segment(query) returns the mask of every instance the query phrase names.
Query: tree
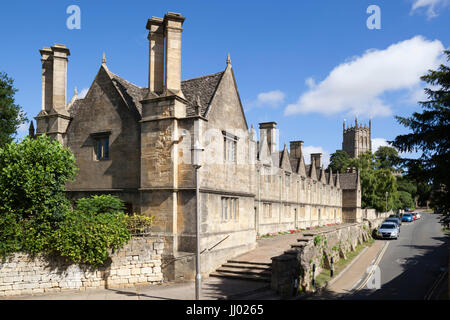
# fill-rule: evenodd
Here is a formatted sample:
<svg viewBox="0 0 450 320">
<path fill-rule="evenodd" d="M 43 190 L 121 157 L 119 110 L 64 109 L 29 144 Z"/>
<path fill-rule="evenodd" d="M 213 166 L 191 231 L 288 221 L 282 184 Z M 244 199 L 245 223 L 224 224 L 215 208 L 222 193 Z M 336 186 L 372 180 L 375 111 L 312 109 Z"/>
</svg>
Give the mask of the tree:
<svg viewBox="0 0 450 320">
<path fill-rule="evenodd" d="M 445 65 L 441 64 L 438 70 L 429 70 L 428 74 L 421 77 L 421 79 L 433 87 L 424 89 L 429 101 L 419 102 L 423 109 L 422 113 L 416 112 L 409 117 L 404 117 L 396 116 L 397 121 L 404 126 L 411 129 L 411 133 L 397 136 L 391 144 L 402 152 L 421 151 L 421 157 L 415 161 L 420 164 L 423 169 L 423 179 L 428 179 L 432 182 L 434 187 L 433 194 L 433 201 L 432 205 L 447 214 L 450 212 L 450 197 L 449 193 L 450 181 L 450 144 L 449 140 L 450 124 L 450 67 Z M 444 53 L 450 62 L 450 51 L 445 49 Z"/>
<path fill-rule="evenodd" d="M 379 167 L 382 168 L 386 168 L 392 170 L 398 170 L 401 163 L 401 159 L 398 154 L 398 151 L 394 148 L 387 146 L 382 146 L 378 148 L 378 149 L 375 153 L 375 159 L 380 162 L 379 163 Z"/>
<path fill-rule="evenodd" d="M 363 208 L 373 208 L 383 213 L 386 210 L 397 209 L 396 205 L 398 197 L 396 180 L 390 169 L 385 168 L 381 168 L 379 163 L 373 154 L 369 151 L 356 158 L 349 159 L 348 166 L 357 168 L 360 172 L 361 190 L 361 203 Z M 387 202 L 387 207 L 386 204 L 386 192 L 388 193 Z"/>
<path fill-rule="evenodd" d="M 411 210 L 416 207 L 415 206 L 413 198 L 412 198 L 410 193 L 404 191 L 400 191 L 398 192 L 399 196 L 398 203 L 397 202 L 397 207 L 402 208 L 410 208 Z"/>
<path fill-rule="evenodd" d="M 0 148 L 13 140 L 19 126 L 27 121 L 24 113 L 20 106 L 14 103 L 14 94 L 18 91 L 13 86 L 13 80 L 7 76 L 8 75 L 0 71 Z"/>
<path fill-rule="evenodd" d="M 331 154 L 330 159 L 330 163 L 328 169 L 332 168 L 333 172 L 345 173 L 347 166 L 348 168 L 349 159 L 348 153 L 342 150 L 336 150 L 336 152 Z"/>
<path fill-rule="evenodd" d="M 65 196 L 65 183 L 75 177 L 76 170 L 75 159 L 72 153 L 58 142 L 43 135 L 35 139 L 25 138 L 18 143 L 12 142 L 0 148 L 0 242 L 9 243 L 9 247 L 3 247 L 3 253 L 18 247 L 33 254 L 48 248 L 51 240 L 51 234 L 70 208 L 70 202 Z"/>
</svg>

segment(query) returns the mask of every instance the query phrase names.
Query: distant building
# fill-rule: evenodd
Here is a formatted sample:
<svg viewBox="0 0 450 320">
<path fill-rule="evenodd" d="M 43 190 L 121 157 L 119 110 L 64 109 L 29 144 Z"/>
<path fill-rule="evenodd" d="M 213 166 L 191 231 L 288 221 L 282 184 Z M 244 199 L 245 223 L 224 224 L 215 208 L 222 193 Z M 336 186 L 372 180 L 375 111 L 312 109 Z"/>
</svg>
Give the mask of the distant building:
<svg viewBox="0 0 450 320">
<path fill-rule="evenodd" d="M 365 126 L 358 125 L 357 119 L 355 119 L 355 126 L 346 128 L 346 124 L 344 120 L 343 127 L 343 138 L 342 149 L 348 154 L 350 158 L 358 158 L 362 154 L 368 151 L 372 151 L 371 132 L 371 120 L 369 120 L 369 126 Z"/>
</svg>

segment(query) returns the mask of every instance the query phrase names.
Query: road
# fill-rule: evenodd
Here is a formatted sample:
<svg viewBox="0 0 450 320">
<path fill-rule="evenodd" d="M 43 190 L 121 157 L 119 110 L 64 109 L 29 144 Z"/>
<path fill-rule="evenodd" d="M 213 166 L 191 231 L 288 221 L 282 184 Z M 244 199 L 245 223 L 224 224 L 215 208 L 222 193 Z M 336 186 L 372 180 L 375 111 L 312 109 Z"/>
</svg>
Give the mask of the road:
<svg viewBox="0 0 450 320">
<path fill-rule="evenodd" d="M 398 240 L 380 240 L 388 242 L 387 247 L 378 264 L 379 268 L 368 282 L 369 286 L 365 285 L 354 294 L 342 298 L 346 299 L 392 300 L 396 299 L 413 300 L 435 299 L 439 294 L 440 288 L 448 288 L 448 241 L 449 237 L 442 232 L 442 227 L 439 223 L 439 216 L 434 214 L 421 212 L 422 218 L 411 223 L 404 222 L 401 227 L 401 232 Z M 354 287 L 356 288 L 364 283 L 364 278 Z M 438 283 L 439 278 L 443 279 Z"/>
</svg>

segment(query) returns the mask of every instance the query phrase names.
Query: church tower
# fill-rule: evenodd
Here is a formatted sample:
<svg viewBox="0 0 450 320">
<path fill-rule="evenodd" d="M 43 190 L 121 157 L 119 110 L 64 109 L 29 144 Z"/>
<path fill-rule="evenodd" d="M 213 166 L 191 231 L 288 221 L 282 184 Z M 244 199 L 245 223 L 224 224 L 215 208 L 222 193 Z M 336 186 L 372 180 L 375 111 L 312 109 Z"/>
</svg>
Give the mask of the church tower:
<svg viewBox="0 0 450 320">
<path fill-rule="evenodd" d="M 358 124 L 357 118 L 355 118 L 355 123 L 354 127 L 351 126 L 346 128 L 346 124 L 344 120 L 343 127 L 343 138 L 342 149 L 348 154 L 350 158 L 357 158 L 362 154 L 368 151 L 372 151 L 371 132 L 371 120 L 369 120 L 369 126 Z"/>
</svg>

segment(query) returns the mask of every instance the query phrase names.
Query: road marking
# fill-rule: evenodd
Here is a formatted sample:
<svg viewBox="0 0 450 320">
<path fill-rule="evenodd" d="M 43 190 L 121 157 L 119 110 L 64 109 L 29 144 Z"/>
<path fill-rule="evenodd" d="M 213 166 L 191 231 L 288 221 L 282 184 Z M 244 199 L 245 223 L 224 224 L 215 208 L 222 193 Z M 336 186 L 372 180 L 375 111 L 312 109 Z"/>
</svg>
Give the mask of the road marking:
<svg viewBox="0 0 450 320">
<path fill-rule="evenodd" d="M 432 296 L 433 295 L 435 290 L 436 290 L 440 283 L 444 278 L 447 273 L 447 271 L 443 271 L 438 278 L 433 284 L 433 285 L 429 291 L 427 293 L 424 298 L 424 300 L 431 300 Z"/>
<path fill-rule="evenodd" d="M 358 287 L 356 288 L 355 292 L 359 291 L 360 290 L 365 286 L 372 276 L 376 269 L 375 267 L 379 264 L 390 243 L 386 241 L 386 243 L 381 252 L 376 259 L 374 264 L 372 264 L 372 268 L 371 271 Z"/>
</svg>

